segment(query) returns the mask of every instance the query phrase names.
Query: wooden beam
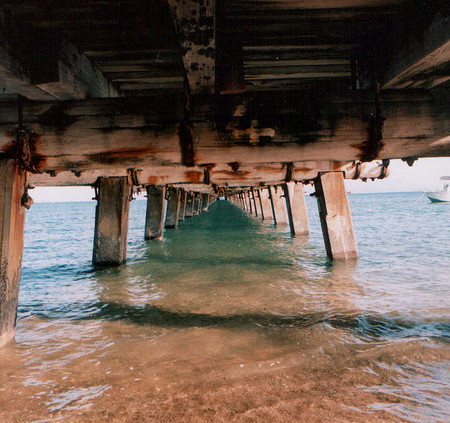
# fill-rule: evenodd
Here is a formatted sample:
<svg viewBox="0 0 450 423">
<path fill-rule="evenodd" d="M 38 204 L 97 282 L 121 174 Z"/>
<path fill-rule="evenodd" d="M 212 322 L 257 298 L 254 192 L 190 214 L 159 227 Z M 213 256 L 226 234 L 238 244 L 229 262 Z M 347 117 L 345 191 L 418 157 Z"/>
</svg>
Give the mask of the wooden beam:
<svg viewBox="0 0 450 423">
<path fill-rule="evenodd" d="M 32 100 L 55 100 L 54 97 L 45 91 L 31 83 L 29 72 L 22 63 L 11 55 L 5 38 L 0 30 L 0 85 L 7 89 L 9 91 L 23 96 Z"/>
<path fill-rule="evenodd" d="M 183 59 L 191 94 L 209 93 L 214 93 L 215 86 L 215 1 L 181 0 L 168 0 L 178 34 L 181 46 L 184 52 Z"/>
<path fill-rule="evenodd" d="M 438 13 L 419 40 L 414 42 L 410 42 L 406 46 L 402 43 L 402 50 L 391 59 L 391 66 L 385 74 L 383 88 L 385 89 L 402 88 L 431 88 L 450 80 L 450 33 L 449 16 Z"/>
<path fill-rule="evenodd" d="M 60 33 L 50 29 L 40 29 L 31 35 L 30 32 L 24 32 L 23 37 L 16 37 L 16 41 L 11 39 L 7 40 L 4 35 L 0 35 L 0 85 L 5 86 L 8 90 L 33 100 L 59 100 L 82 99 L 90 97 L 108 97 L 119 96 L 118 92 L 112 84 L 92 62 L 88 57 L 78 51 L 74 45 L 62 37 Z M 21 52 L 21 60 L 15 59 L 9 54 L 13 52 Z M 28 43 L 24 45 L 22 38 L 27 39 Z M 0 34 L 5 34 L 5 30 L 0 29 Z"/>
<path fill-rule="evenodd" d="M 144 170 L 153 166 L 182 166 L 183 154 L 180 147 L 178 123 L 183 119 L 183 105 L 178 95 L 162 97 L 94 99 L 56 103 L 25 103 L 22 108 L 22 124 L 28 131 L 30 147 L 29 152 L 38 171 L 54 173 L 69 171 L 79 172 L 133 168 Z M 315 110 L 307 110 L 297 96 L 287 94 L 283 96 L 255 96 L 253 105 L 242 116 L 232 117 L 234 123 L 217 129 L 208 121 L 209 112 L 200 115 L 200 105 L 193 126 L 193 160 L 195 165 L 217 168 L 217 177 L 224 181 L 233 179 L 233 172 L 240 180 L 245 174 L 245 169 L 241 170 L 240 164 L 277 163 L 303 161 L 353 161 L 365 156 L 370 143 L 370 117 L 374 110 L 374 103 L 361 100 L 353 103 L 351 97 L 339 99 L 328 98 L 323 104 L 315 104 Z M 437 93 L 411 92 L 409 96 L 387 91 L 381 98 L 382 115 L 385 119 L 382 129 L 382 139 L 374 154 L 377 158 L 429 157 L 450 156 L 450 143 L 438 143 L 449 135 L 450 113 L 448 106 L 448 93 L 440 98 Z M 9 156 L 17 153 L 16 130 L 18 126 L 18 104 L 14 101 L 0 103 L 0 151 Z M 203 173 L 194 167 L 189 175 L 201 182 Z M 270 104 L 262 110 L 258 108 L 260 104 Z"/>
<path fill-rule="evenodd" d="M 32 49 L 30 53 L 30 74 L 31 82 L 57 99 L 62 100 L 80 99 L 98 97 L 115 97 L 120 95 L 113 85 L 91 61 L 88 57 L 78 51 L 74 45 L 53 31 L 40 30 L 37 37 L 33 38 Z"/>
</svg>

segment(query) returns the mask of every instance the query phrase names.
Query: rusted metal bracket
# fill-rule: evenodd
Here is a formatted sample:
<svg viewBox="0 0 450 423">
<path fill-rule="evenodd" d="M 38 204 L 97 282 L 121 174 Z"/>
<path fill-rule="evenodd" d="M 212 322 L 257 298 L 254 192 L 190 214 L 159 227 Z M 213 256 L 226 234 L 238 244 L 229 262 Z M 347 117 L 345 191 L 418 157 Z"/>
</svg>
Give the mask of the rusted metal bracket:
<svg viewBox="0 0 450 423">
<path fill-rule="evenodd" d="M 92 187 L 94 190 L 94 198 L 93 196 L 92 200 L 98 201 L 99 197 L 99 190 L 100 178 L 97 178 L 96 182 L 92 185 Z"/>
<path fill-rule="evenodd" d="M 127 170 L 128 176 L 133 186 L 140 186 L 141 184 L 139 179 L 139 175 L 142 170 L 143 169 L 138 169 L 130 168 L 128 169 Z"/>
<path fill-rule="evenodd" d="M 40 160 L 35 154 L 36 135 L 34 132 L 24 129 L 18 128 L 15 132 L 15 157 L 18 163 L 27 171 L 33 173 L 43 173 L 38 168 Z"/>
<path fill-rule="evenodd" d="M 355 170 L 354 176 L 351 178 L 355 180 L 359 178 L 361 171 L 361 162 L 357 161 L 359 162 L 354 162 Z"/>
<path fill-rule="evenodd" d="M 384 179 L 387 175 L 387 171 L 390 164 L 390 160 L 388 159 L 383 159 L 382 162 L 382 168 L 380 172 L 380 174 L 377 179 Z"/>
<path fill-rule="evenodd" d="M 293 172 L 294 168 L 294 164 L 291 162 L 287 163 L 285 163 L 286 168 L 285 181 L 286 182 L 291 182 L 292 180 Z"/>
</svg>

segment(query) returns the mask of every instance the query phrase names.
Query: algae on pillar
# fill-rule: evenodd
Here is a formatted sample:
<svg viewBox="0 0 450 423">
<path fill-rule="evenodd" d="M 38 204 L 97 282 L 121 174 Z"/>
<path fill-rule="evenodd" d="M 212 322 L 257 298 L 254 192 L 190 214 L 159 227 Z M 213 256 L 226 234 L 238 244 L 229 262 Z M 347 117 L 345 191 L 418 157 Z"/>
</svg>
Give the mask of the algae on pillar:
<svg viewBox="0 0 450 423">
<path fill-rule="evenodd" d="M 319 213 L 324 240 L 327 254 L 330 259 L 347 259 L 357 257 L 358 253 L 348 200 L 345 188 L 343 172 L 328 172 L 326 173 L 320 173 L 315 182 L 316 195 L 319 209 Z"/>
<path fill-rule="evenodd" d="M 151 185 L 147 187 L 147 203 L 145 229 L 145 240 L 162 239 L 165 219 L 166 197 L 166 186 L 155 186 Z"/>
<path fill-rule="evenodd" d="M 309 227 L 307 211 L 305 198 L 303 190 L 303 184 L 291 182 L 282 185 L 284 193 L 286 210 L 288 221 L 292 235 L 299 234 L 309 234 Z"/>
<path fill-rule="evenodd" d="M 22 198 L 25 192 L 25 186 L 26 174 L 13 159 L 0 159 L 0 211 L 1 215 L 0 226 L 0 261 L 1 265 L 0 288 L 0 346 L 13 339 L 15 330 L 21 272 L 25 215 L 25 209 L 22 205 Z"/>
<path fill-rule="evenodd" d="M 174 188 L 169 188 L 168 191 L 167 206 L 165 224 L 165 228 L 168 229 L 173 228 L 177 228 L 178 226 L 179 217 L 181 201 L 181 191 Z"/>
<path fill-rule="evenodd" d="M 127 240 L 129 208 L 132 187 L 127 177 L 100 177 L 97 182 L 97 200 L 95 222 L 95 227 L 93 257 L 92 261 L 95 266 L 116 265 L 122 264 L 126 261 L 127 253 Z"/>
</svg>

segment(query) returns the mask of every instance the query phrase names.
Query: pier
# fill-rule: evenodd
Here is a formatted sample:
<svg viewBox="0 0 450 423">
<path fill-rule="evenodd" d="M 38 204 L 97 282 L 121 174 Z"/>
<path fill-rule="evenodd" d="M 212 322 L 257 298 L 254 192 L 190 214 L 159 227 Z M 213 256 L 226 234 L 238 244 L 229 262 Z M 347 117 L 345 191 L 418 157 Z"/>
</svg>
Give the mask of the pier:
<svg viewBox="0 0 450 423">
<path fill-rule="evenodd" d="M 389 176 L 389 160 L 402 159 L 411 165 L 420 157 L 450 157 L 450 8 L 447 1 L 371 0 L 227 0 L 163 0 L 111 1 L 87 0 L 81 4 L 59 0 L 4 0 L 0 8 L 0 254 L 0 346 L 13 339 L 17 309 L 26 208 L 32 207 L 31 188 L 47 186 L 94 186 L 96 210 L 92 263 L 95 267 L 126 264 L 129 203 L 139 190 L 148 195 L 144 236 L 149 242 L 158 242 L 166 231 L 181 230 L 179 222 L 205 212 L 218 198 L 226 199 L 258 219 L 288 227 L 292 236 L 307 236 L 309 232 L 304 187 L 311 184 L 317 201 L 326 254 L 332 260 L 347 260 L 359 256 L 344 181 L 348 179 L 382 179 Z"/>
</svg>

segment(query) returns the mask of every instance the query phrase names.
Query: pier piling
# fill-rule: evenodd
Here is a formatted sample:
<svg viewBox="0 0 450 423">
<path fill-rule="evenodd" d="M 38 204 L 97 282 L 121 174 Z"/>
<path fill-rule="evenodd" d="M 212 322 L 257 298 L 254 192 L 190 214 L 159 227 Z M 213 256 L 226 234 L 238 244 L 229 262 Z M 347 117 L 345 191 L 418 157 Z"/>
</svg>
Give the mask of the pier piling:
<svg viewBox="0 0 450 423">
<path fill-rule="evenodd" d="M 25 208 L 20 204 L 24 192 L 25 182 L 25 172 L 18 166 L 14 160 L 2 159 L 0 163 L 0 210 L 1 214 L 0 229 L 0 261 L 1 265 L 0 286 L 0 347 L 14 338 L 21 272 L 21 267 L 23 248 L 23 240 L 25 216 Z"/>
<path fill-rule="evenodd" d="M 320 173 L 315 182 L 315 186 L 321 224 L 327 254 L 330 259 L 347 259 L 357 257 L 358 252 L 353 227 L 351 215 L 344 183 L 344 176 L 342 172 L 328 172 L 326 173 Z"/>
<path fill-rule="evenodd" d="M 303 184 L 291 182 L 282 185 L 283 189 L 288 220 L 289 225 L 292 235 L 309 234 L 309 227 L 306 203 L 303 191 Z"/>
<path fill-rule="evenodd" d="M 122 264 L 126 261 L 127 251 L 127 239 L 128 225 L 129 207 L 131 191 L 131 185 L 127 177 L 109 177 L 105 178 L 99 178 L 97 182 L 97 199 L 93 255 L 92 261 L 95 266 L 114 265 L 118 265 Z"/>
<path fill-rule="evenodd" d="M 155 186 L 151 185 L 147 187 L 147 203 L 145 229 L 145 240 L 157 240 L 162 239 L 164 229 L 166 201 L 165 197 L 166 195 L 166 186 Z"/>
<path fill-rule="evenodd" d="M 286 207 L 284 197 L 284 191 L 282 187 L 278 186 L 271 190 L 271 194 L 276 222 L 276 225 L 287 225 L 288 221 Z"/>
<path fill-rule="evenodd" d="M 181 202 L 181 191 L 177 189 L 173 188 L 169 188 L 168 191 L 167 208 L 166 212 L 165 227 L 166 229 L 177 228 L 178 226 L 179 217 Z"/>
</svg>

